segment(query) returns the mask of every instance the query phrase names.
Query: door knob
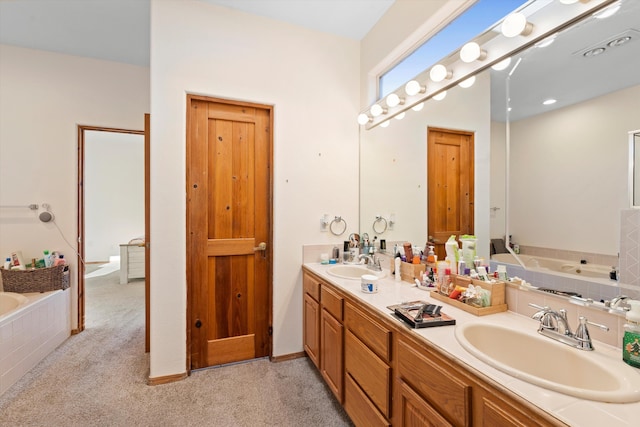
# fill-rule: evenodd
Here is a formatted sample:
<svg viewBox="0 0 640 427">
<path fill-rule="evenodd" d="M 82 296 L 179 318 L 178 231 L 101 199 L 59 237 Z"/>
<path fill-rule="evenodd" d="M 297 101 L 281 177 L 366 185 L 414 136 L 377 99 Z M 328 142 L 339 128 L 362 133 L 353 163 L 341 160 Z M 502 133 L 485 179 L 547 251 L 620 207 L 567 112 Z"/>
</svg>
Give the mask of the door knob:
<svg viewBox="0 0 640 427">
<path fill-rule="evenodd" d="M 260 242 L 258 246 L 253 248 L 254 251 L 265 251 L 267 246 L 265 242 Z"/>
</svg>

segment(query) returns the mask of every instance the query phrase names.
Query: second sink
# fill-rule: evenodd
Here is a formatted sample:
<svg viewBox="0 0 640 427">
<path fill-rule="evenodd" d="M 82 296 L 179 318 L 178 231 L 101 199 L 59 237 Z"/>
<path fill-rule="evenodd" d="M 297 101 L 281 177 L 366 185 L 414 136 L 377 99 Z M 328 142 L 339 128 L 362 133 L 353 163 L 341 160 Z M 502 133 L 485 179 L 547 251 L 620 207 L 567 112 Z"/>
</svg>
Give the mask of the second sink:
<svg viewBox="0 0 640 427">
<path fill-rule="evenodd" d="M 623 403 L 640 401 L 640 371 L 626 365 L 621 361 L 613 361 L 595 352 L 586 352 L 575 349 L 537 334 L 512 329 L 502 326 L 484 323 L 458 325 L 455 330 L 455 336 L 464 349 L 479 359 L 499 370 L 527 382 L 552 390 L 585 399 L 607 402 Z"/>
<path fill-rule="evenodd" d="M 360 279 L 362 275 L 369 274 L 375 275 L 380 278 L 385 276 L 385 271 L 376 271 L 369 269 L 365 266 L 361 265 L 336 265 L 331 267 L 327 271 L 327 273 L 336 277 L 347 279 Z"/>
</svg>

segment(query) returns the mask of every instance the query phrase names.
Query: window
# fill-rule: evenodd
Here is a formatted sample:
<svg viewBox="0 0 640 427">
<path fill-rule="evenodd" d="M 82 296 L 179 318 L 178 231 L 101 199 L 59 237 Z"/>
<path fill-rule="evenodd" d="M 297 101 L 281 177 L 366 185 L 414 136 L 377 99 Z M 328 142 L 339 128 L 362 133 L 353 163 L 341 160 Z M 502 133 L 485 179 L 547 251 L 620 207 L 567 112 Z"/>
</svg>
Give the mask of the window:
<svg viewBox="0 0 640 427">
<path fill-rule="evenodd" d="M 427 69 L 462 46 L 498 23 L 501 19 L 527 2 L 529 0 L 479 0 L 466 10 L 390 70 L 379 77 L 378 95 L 380 99 L 386 96 L 421 72 Z"/>
</svg>

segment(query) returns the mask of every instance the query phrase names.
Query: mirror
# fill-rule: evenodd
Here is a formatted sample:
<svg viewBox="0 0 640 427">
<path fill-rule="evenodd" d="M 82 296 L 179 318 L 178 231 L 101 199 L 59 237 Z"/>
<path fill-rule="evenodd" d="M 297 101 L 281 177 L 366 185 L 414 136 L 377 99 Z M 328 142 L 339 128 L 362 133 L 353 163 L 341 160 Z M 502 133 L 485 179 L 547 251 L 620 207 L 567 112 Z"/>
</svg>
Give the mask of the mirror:
<svg viewBox="0 0 640 427">
<path fill-rule="evenodd" d="M 531 48 L 519 55 L 522 59 L 510 82 L 511 110 L 509 125 L 511 143 L 509 229 L 515 243 L 525 246 L 601 254 L 616 260 L 619 248 L 620 211 L 628 207 L 627 170 L 628 159 L 627 132 L 639 128 L 640 76 L 639 68 L 640 48 L 640 2 L 625 1 L 617 14 L 605 19 L 587 18 L 559 34 L 553 44 L 545 48 Z M 360 218 L 361 230 L 373 235 L 372 224 L 376 216 L 395 217 L 394 226 L 380 237 L 390 240 L 409 240 L 421 245 L 426 236 L 426 127 L 431 126 L 476 131 L 476 234 L 479 238 L 478 251 L 488 256 L 489 238 L 501 238 L 505 235 L 506 208 L 504 200 L 504 143 L 506 131 L 506 75 L 517 61 L 515 57 L 511 67 L 502 72 L 484 72 L 472 88 L 452 88 L 443 101 L 428 100 L 420 113 L 409 111 L 402 121 L 393 120 L 388 128 L 376 128 L 361 132 L 361 167 Z M 559 100 L 553 106 L 542 106 L 541 102 L 548 97 Z M 600 47 L 603 42 L 606 47 L 601 55 L 586 52 Z M 623 75 L 636 80 L 623 82 Z M 491 115 L 483 114 L 491 105 Z M 538 103 L 536 96 L 545 96 Z M 578 116 L 581 111 L 589 115 Z"/>
</svg>

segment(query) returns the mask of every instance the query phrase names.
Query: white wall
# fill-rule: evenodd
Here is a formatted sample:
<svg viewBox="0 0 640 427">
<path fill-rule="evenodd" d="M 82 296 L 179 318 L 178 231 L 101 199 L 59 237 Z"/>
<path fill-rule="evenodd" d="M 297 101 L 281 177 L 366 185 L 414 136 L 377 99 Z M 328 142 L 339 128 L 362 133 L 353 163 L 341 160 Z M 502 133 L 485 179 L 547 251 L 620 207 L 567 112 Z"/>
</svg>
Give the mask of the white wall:
<svg viewBox="0 0 640 427">
<path fill-rule="evenodd" d="M 85 262 L 108 261 L 110 256 L 119 256 L 119 245 L 144 235 L 144 135 L 101 131 L 85 131 L 85 177 L 84 181 L 85 197 Z"/>
<path fill-rule="evenodd" d="M 320 217 L 325 213 L 344 216 L 353 232 L 358 226 L 358 149 L 358 129 L 356 121 L 359 92 L 358 66 L 359 50 L 357 42 L 213 5 L 191 1 L 174 2 L 152 1 L 151 62 L 151 179 L 151 274 L 154 278 L 151 294 L 151 353 L 150 374 L 152 378 L 184 372 L 186 368 L 186 351 L 185 142 L 186 93 L 194 93 L 274 105 L 274 294 L 273 355 L 278 356 L 302 351 L 302 301 L 301 283 L 302 244 L 343 241 L 320 230 Z"/>
<path fill-rule="evenodd" d="M 77 268 L 73 249 L 64 241 L 75 242 L 77 235 L 77 124 L 143 130 L 145 113 L 149 111 L 149 68 L 21 48 L 0 44 L 0 205 L 39 203 L 49 203 L 55 216 L 55 224 L 38 222 L 36 213 L 26 210 L 0 209 L 0 256 L 19 248 L 27 259 L 41 255 L 44 249 L 63 251 L 72 265 L 72 328 L 77 327 Z M 55 225 L 59 227 L 64 236 L 60 235 Z"/>
<path fill-rule="evenodd" d="M 505 179 L 506 169 L 506 127 L 505 123 L 492 121 L 491 124 L 491 145 L 490 176 L 490 215 L 490 239 L 505 238 L 506 216 L 506 183 Z M 498 210 L 492 210 L 495 206 Z"/>
<path fill-rule="evenodd" d="M 628 207 L 628 131 L 640 128 L 640 85 L 574 105 L 511 124 L 511 150 L 510 229 L 514 242 L 525 245 L 615 255 L 619 252 L 620 211 Z"/>
</svg>

